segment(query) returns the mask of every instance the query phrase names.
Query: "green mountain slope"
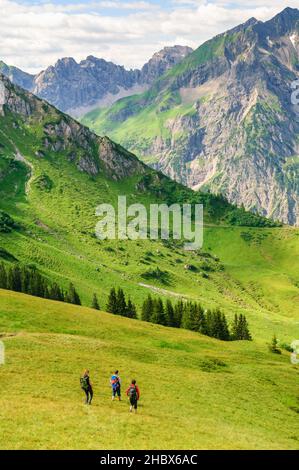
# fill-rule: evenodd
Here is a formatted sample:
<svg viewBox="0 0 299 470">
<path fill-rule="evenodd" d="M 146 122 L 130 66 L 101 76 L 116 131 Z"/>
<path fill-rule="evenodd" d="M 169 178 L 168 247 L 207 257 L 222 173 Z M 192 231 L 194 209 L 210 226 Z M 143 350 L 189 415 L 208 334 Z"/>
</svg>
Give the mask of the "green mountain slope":
<svg viewBox="0 0 299 470">
<path fill-rule="evenodd" d="M 209 190 L 213 193 L 222 194 L 230 201 L 238 205 L 243 204 L 247 209 L 292 225 L 299 225 L 299 196 L 298 139 L 299 125 L 291 99 L 291 85 L 298 77 L 299 51 L 299 10 L 288 8 L 266 23 L 252 19 L 237 27 L 206 42 L 156 81 L 150 89 L 144 93 L 119 100 L 110 107 L 94 110 L 82 118 L 82 122 L 99 134 L 109 136 L 129 149 L 145 162 L 175 179 L 195 189 Z"/>
<path fill-rule="evenodd" d="M 192 192 L 148 169 L 132 155 L 106 138 L 100 138 L 44 102 L 16 87 L 3 77 L 5 103 L 0 118 L 0 209 L 11 216 L 19 226 L 8 233 L 0 231 L 0 257 L 6 262 L 18 262 L 35 265 L 45 276 L 66 288 L 70 281 L 74 282 L 85 305 L 90 305 L 92 294 L 97 292 L 102 308 L 106 305 L 109 289 L 114 285 L 122 287 L 139 306 L 149 292 L 171 298 L 180 295 L 201 301 L 205 308 L 220 306 L 231 319 L 235 313 L 246 313 L 253 336 L 269 340 L 275 331 L 282 339 L 289 342 L 299 335 L 297 303 L 299 274 L 298 262 L 298 230 L 286 227 L 243 227 L 229 224 L 263 225 L 271 222 L 236 209 L 217 197 Z M 150 240 L 128 241 L 99 241 L 94 236 L 96 206 L 103 202 L 116 204 L 118 195 L 126 194 L 129 202 L 143 202 L 146 206 L 156 201 L 172 202 L 203 201 L 205 208 L 204 247 L 200 252 L 186 253 L 179 244 L 168 244 Z M 144 275 L 158 266 L 165 274 L 165 278 L 145 280 Z M 193 270 L 187 269 L 189 265 L 195 266 Z"/>
<path fill-rule="evenodd" d="M 298 398 L 297 394 L 298 366 L 291 366 L 288 352 L 281 355 L 271 354 L 263 343 L 246 341 L 225 343 L 182 330 L 176 330 L 118 317 L 88 309 L 0 290 L 0 329 L 6 349 L 6 364 L 0 367 L 1 392 L 0 403 L 1 430 L 3 434 L 0 444 L 0 449 L 229 449 L 297 449 Z M 109 376 L 115 367 L 119 368 L 124 387 L 136 376 L 141 390 L 139 414 L 129 416 L 127 400 L 111 403 L 109 383 Z M 80 372 L 89 366 L 95 390 L 93 406 L 85 407 L 79 385 Z"/>
</svg>

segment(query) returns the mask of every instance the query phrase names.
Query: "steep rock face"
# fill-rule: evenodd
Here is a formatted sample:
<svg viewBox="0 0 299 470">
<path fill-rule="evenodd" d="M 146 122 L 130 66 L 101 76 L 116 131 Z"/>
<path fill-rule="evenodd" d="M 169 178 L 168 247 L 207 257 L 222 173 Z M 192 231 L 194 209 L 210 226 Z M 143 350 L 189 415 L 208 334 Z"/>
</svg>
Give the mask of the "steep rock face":
<svg viewBox="0 0 299 470">
<path fill-rule="evenodd" d="M 103 172 L 112 179 L 117 180 L 137 174 L 143 174 L 146 167 L 132 154 L 113 142 L 107 137 L 103 138 L 96 135 L 87 128 L 67 115 L 61 113 L 49 104 L 30 93 L 12 84 L 6 76 L 0 74 L 0 116 L 14 118 L 13 127 L 19 128 L 25 124 L 29 126 L 34 144 L 34 148 L 38 148 L 32 156 L 36 158 L 43 158 L 48 154 L 56 153 L 74 164 L 79 170 L 87 173 L 91 176 L 95 176 L 101 172 Z M 10 143 L 15 147 L 16 159 L 18 159 L 18 150 L 13 141 Z M 1 137 L 5 136 L 5 132 L 0 129 L 0 145 Z M 6 139 L 11 140 L 8 135 Z"/>
<path fill-rule="evenodd" d="M 120 98 L 145 91 L 153 81 L 174 65 L 178 63 L 185 57 L 192 52 L 191 48 L 183 46 L 165 47 L 162 51 L 155 54 L 151 60 L 143 66 L 142 70 L 127 70 L 123 67 L 96 57 L 90 56 L 78 63 L 72 58 L 65 58 L 58 60 L 56 64 L 34 76 L 25 73 L 14 67 L 10 67 L 0 61 L 0 72 L 9 77 L 12 82 L 28 90 L 57 107 L 57 108 L 74 116 L 80 116 L 96 106 L 108 106 Z"/>
<path fill-rule="evenodd" d="M 288 8 L 268 22 L 263 23 L 253 19 L 207 42 L 154 83 L 153 87 L 132 104 L 125 99 L 117 103 L 108 110 L 101 111 L 95 121 L 87 116 L 83 119 L 84 123 L 99 132 L 105 133 L 131 150 L 151 165 L 190 187 L 223 194 L 231 202 L 241 205 L 248 209 L 289 224 L 299 225 L 299 120 L 291 102 L 292 84 L 299 76 L 299 10 Z"/>
<path fill-rule="evenodd" d="M 151 84 L 155 80 L 161 76 L 172 67 L 180 62 L 194 50 L 187 46 L 183 46 L 175 45 L 177 46 L 163 48 L 162 50 L 154 54 L 152 58 L 142 68 L 139 75 L 138 81 L 141 83 Z"/>
<path fill-rule="evenodd" d="M 32 89 L 34 81 L 34 75 L 24 72 L 16 67 L 6 65 L 3 61 L 0 61 L 0 73 L 1 73 L 8 77 L 12 82 L 25 89 L 30 90 Z"/>
<path fill-rule="evenodd" d="M 48 68 L 35 77 L 33 89 L 34 94 L 43 98 L 63 111 L 71 111 L 75 112 L 76 108 L 85 107 L 89 107 L 98 102 L 108 94 L 117 95 L 121 88 L 127 89 L 132 88 L 136 82 L 137 74 L 135 71 L 127 71 L 122 67 L 95 57 L 90 56 L 78 64 L 73 58 L 65 58 L 58 61 L 55 65 Z"/>
</svg>

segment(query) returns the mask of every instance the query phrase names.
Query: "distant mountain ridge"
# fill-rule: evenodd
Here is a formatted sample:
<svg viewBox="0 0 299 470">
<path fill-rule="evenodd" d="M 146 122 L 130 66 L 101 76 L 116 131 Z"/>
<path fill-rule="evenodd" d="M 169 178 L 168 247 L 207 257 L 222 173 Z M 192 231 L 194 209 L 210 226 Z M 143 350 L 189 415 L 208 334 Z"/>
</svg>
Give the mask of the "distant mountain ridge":
<svg viewBox="0 0 299 470">
<path fill-rule="evenodd" d="M 242 205 L 247 209 L 292 225 L 299 225 L 299 148 L 298 144 L 299 124 L 291 101 L 292 83 L 299 78 L 299 9 L 287 8 L 266 23 L 253 19 L 209 40 L 156 80 L 150 88 L 142 94 L 117 101 L 110 108 L 95 110 L 86 115 L 81 121 L 98 133 L 107 135 L 129 149 L 148 164 L 190 187 L 224 195 L 232 203 Z"/>
<path fill-rule="evenodd" d="M 144 91 L 158 78 L 192 52 L 190 47 L 177 45 L 172 47 L 166 47 L 157 53 L 139 70 L 127 70 L 123 67 L 99 58 L 90 56 L 78 63 L 71 57 L 59 59 L 54 66 L 50 66 L 45 70 L 35 75 L 29 74 L 15 67 L 9 66 L 0 61 L 0 71 L 14 83 L 44 99 L 62 111 L 75 116 L 81 115 L 94 107 L 101 105 L 110 105 L 119 98 Z"/>
</svg>

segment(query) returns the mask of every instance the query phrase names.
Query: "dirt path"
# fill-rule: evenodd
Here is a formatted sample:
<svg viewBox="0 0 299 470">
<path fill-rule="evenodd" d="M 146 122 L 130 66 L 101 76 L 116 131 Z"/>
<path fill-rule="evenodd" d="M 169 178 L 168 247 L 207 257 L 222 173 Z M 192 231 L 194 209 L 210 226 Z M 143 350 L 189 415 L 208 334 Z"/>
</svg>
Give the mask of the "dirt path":
<svg viewBox="0 0 299 470">
<path fill-rule="evenodd" d="M 15 160 L 24 163 L 29 169 L 29 178 L 26 183 L 25 186 L 25 194 L 28 195 L 30 190 L 30 186 L 33 178 L 34 168 L 32 164 L 23 156 L 13 141 L 0 129 L 1 134 L 8 140 L 13 147 L 15 151 Z"/>
<path fill-rule="evenodd" d="M 172 296 L 177 298 L 181 298 L 187 299 L 191 298 L 183 294 L 178 293 L 164 289 L 154 286 L 142 283 L 138 283 L 139 286 L 147 288 L 153 291 L 154 292 L 159 293 L 165 295 Z"/>
</svg>

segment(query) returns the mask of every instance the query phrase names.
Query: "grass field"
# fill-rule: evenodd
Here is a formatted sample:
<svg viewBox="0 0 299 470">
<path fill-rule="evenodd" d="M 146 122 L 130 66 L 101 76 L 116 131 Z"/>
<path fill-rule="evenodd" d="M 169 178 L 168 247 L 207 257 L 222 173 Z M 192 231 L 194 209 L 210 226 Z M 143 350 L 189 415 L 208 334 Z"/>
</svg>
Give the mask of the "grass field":
<svg viewBox="0 0 299 470">
<path fill-rule="evenodd" d="M 185 198 L 185 190 L 177 186 L 169 191 L 169 181 L 164 180 L 158 190 L 152 179 L 150 187 L 140 191 L 140 173 L 115 182 L 102 169 L 96 177 L 78 170 L 73 160 L 86 152 L 75 139 L 62 151 L 44 150 L 44 122 L 57 123 L 63 118 L 57 111 L 38 101 L 38 112 L 27 120 L 11 114 L 0 116 L 0 209 L 11 216 L 19 226 L 8 233 L 0 230 L 0 260 L 8 264 L 34 265 L 50 282 L 56 281 L 64 289 L 73 281 L 85 307 L 78 307 L 0 290 L 0 333 L 6 347 L 6 364 L 0 367 L 0 448 L 11 448 L 164 449 L 223 449 L 298 448 L 298 367 L 291 365 L 288 352 L 278 356 L 268 351 L 268 344 L 275 332 L 280 342 L 289 343 L 299 338 L 299 230 L 291 227 L 260 228 L 228 225 L 221 211 L 225 207 L 235 215 L 236 209 L 211 195 L 199 196 L 205 198 L 204 245 L 201 250 L 186 253 L 179 244 L 150 240 L 98 240 L 95 236 L 95 208 L 102 203 L 116 204 L 118 195 L 127 195 L 128 203 L 139 202 L 148 207 L 150 203 L 164 202 L 169 196 Z M 254 342 L 222 342 L 183 330 L 170 329 L 114 316 L 87 308 L 91 303 L 93 293 L 97 294 L 101 307 L 105 311 L 108 294 L 112 286 L 123 288 L 139 308 L 148 294 L 174 299 L 178 297 L 199 301 L 205 308 L 221 308 L 230 322 L 236 313 L 246 315 Z M 129 416 L 127 402 L 110 403 L 109 376 L 116 367 L 120 370 L 124 384 L 128 385 L 131 378 L 137 378 L 141 390 L 140 415 Z M 92 407 L 85 407 L 79 384 L 80 374 L 85 367 L 90 368 L 96 395 Z M 163 272 L 162 278 L 148 277 L 158 267 Z M 51 142 L 61 143 L 59 136 L 53 136 Z"/>
<path fill-rule="evenodd" d="M 288 352 L 280 356 L 270 353 L 264 341 L 244 342 L 222 342 L 183 330 L 176 330 L 114 316 L 82 307 L 78 307 L 1 290 L 0 295 L 0 328 L 6 348 L 6 364 L 0 367 L 1 392 L 0 397 L 0 414 L 1 426 L 0 449 L 11 449 L 138 449 L 298 449 L 298 385 L 299 367 L 291 365 Z M 133 377 L 137 378 L 141 391 L 139 414 L 129 415 L 127 401 L 110 402 L 109 375 L 116 367 L 120 370 L 124 388 Z M 86 367 L 90 368 L 95 390 L 94 402 L 90 408 L 84 405 L 79 383 L 80 372 Z"/>
<path fill-rule="evenodd" d="M 152 279 L 146 283 L 169 293 L 163 294 L 164 298 L 176 293 L 201 302 L 205 308 L 221 307 L 231 319 L 235 313 L 246 313 L 254 336 L 269 340 L 275 332 L 281 340 L 289 341 L 299 336 L 298 310 L 299 288 L 299 230 L 291 228 L 256 228 L 219 225 L 210 217 L 205 217 L 204 245 L 202 251 L 189 253 L 177 246 L 167 246 L 160 242 L 151 240 L 129 241 L 97 240 L 94 235 L 94 229 L 98 220 L 94 209 L 102 202 L 116 204 L 118 195 L 128 195 L 128 203 L 137 202 L 147 205 L 157 200 L 149 193 L 136 192 L 136 177 L 116 182 L 102 176 L 93 178 L 79 171 L 62 155 L 50 154 L 46 157 L 37 159 L 33 154 L 30 134 L 26 139 L 7 123 L 2 126 L 2 131 L 12 139 L 33 169 L 29 183 L 23 166 L 14 161 L 13 169 L 5 169 L 5 165 L 12 165 L 9 155 L 9 143 L 3 140 L 6 156 L 0 159 L 4 166 L 0 189 L 0 208 L 11 215 L 22 228 L 9 233 L 0 233 L 0 247 L 24 264 L 35 264 L 43 274 L 66 289 L 70 281 L 75 284 L 85 305 L 90 305 L 93 292 L 97 293 L 101 307 L 105 308 L 109 290 L 114 285 L 122 287 L 139 307 L 151 289 L 139 285 L 145 282 L 143 275 L 157 266 L 166 273 L 166 281 Z M 51 190 L 41 187 L 38 183 L 41 175 L 46 176 L 52 183 Z M 186 265 L 194 265 L 195 271 L 185 269 Z"/>
</svg>

